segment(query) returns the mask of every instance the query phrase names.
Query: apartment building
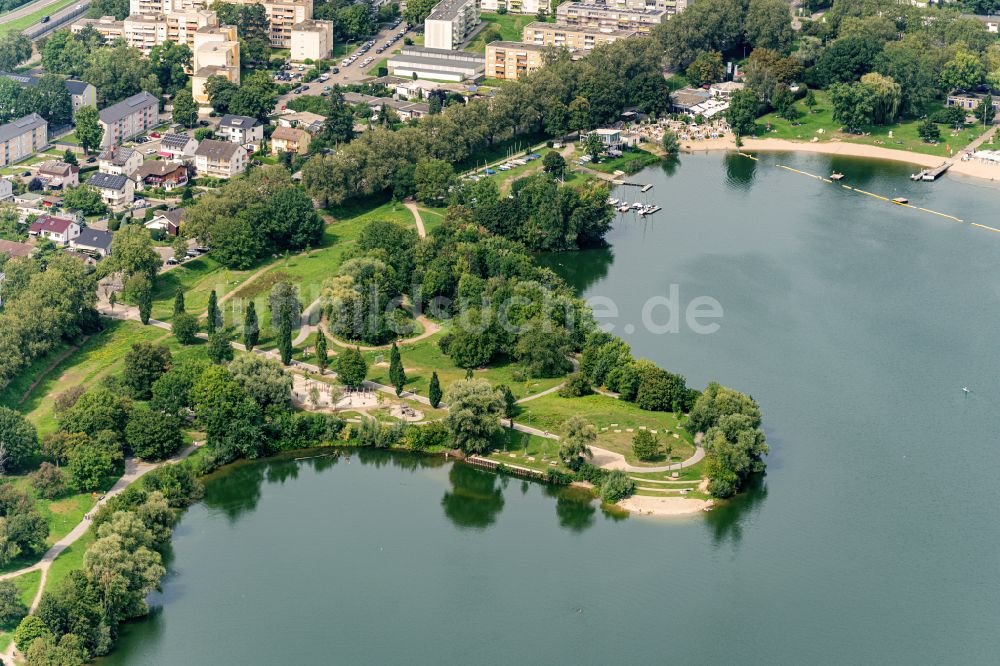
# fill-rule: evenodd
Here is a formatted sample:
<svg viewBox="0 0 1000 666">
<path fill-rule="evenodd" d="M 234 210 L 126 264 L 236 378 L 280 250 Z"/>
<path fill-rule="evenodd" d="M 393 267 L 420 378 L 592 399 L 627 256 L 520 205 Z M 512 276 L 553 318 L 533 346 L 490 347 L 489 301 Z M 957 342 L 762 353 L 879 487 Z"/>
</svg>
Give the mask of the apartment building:
<svg viewBox="0 0 1000 666">
<path fill-rule="evenodd" d="M 291 35 L 291 61 L 296 62 L 303 62 L 307 60 L 317 60 L 329 58 L 333 47 L 333 21 L 327 21 L 310 19 L 293 25 Z"/>
<path fill-rule="evenodd" d="M 311 140 L 311 135 L 306 130 L 295 128 L 280 126 L 275 128 L 271 136 L 271 155 L 277 155 L 283 152 L 289 152 L 293 153 L 304 154 L 308 151 L 308 147 Z"/>
<path fill-rule="evenodd" d="M 425 47 L 436 49 L 452 50 L 460 48 L 462 44 L 472 33 L 480 21 L 479 0 L 443 0 L 434 6 L 424 22 Z"/>
<path fill-rule="evenodd" d="M 639 10 L 662 10 L 666 11 L 670 14 L 678 13 L 684 10 L 688 5 L 688 0 L 604 0 L 604 4 L 609 7 L 613 7 L 618 9 Z"/>
<path fill-rule="evenodd" d="M 313 0 L 263 0 L 233 0 L 237 4 L 263 4 L 270 26 L 270 45 L 274 48 L 291 49 L 292 31 L 293 26 L 313 18 Z"/>
<path fill-rule="evenodd" d="M 148 92 L 144 91 L 99 111 L 99 122 L 105 131 L 100 144 L 102 148 L 118 144 L 134 136 L 144 133 L 158 124 L 159 99 Z"/>
<path fill-rule="evenodd" d="M 195 164 L 199 178 L 206 176 L 227 179 L 245 172 L 247 164 L 247 152 L 242 146 L 226 141 L 220 141 L 212 139 L 206 139 L 201 141 L 195 153 Z"/>
<path fill-rule="evenodd" d="M 98 157 L 99 172 L 108 174 L 129 176 L 137 170 L 143 163 L 143 156 L 139 151 L 121 146 L 110 146 L 101 152 Z"/>
<path fill-rule="evenodd" d="M 498 41 L 486 45 L 486 77 L 504 80 L 515 80 L 542 67 L 544 46 L 514 42 Z"/>
<path fill-rule="evenodd" d="M 195 35 L 201 28 L 217 26 L 218 20 L 215 12 L 203 9 L 193 9 L 163 14 L 134 14 L 123 20 L 124 38 L 129 45 L 139 49 L 146 55 L 156 46 L 168 41 L 186 45 L 193 50 L 195 42 Z"/>
<path fill-rule="evenodd" d="M 596 29 L 631 30 L 644 34 L 648 33 L 657 25 L 664 23 L 668 17 L 668 11 L 661 9 L 637 9 L 619 8 L 607 5 L 569 2 L 563 2 L 556 10 L 557 22 L 569 26 Z"/>
<path fill-rule="evenodd" d="M 256 151 L 262 143 L 264 138 L 264 127 L 260 120 L 251 117 L 226 114 L 221 119 L 217 128 L 216 133 L 225 140 L 247 148 L 252 151 Z"/>
<path fill-rule="evenodd" d="M 103 36 L 105 44 L 112 44 L 116 39 L 125 39 L 124 21 L 116 20 L 114 16 L 104 16 L 99 18 L 85 18 L 77 20 L 71 24 L 70 29 L 73 34 L 79 33 L 87 27 L 91 27 Z"/>
<path fill-rule="evenodd" d="M 202 9 L 211 4 L 211 0 L 129 0 L 130 15 L 145 14 L 162 14 L 200 9 Z"/>
<path fill-rule="evenodd" d="M 74 113 L 81 107 L 87 105 L 96 106 L 96 90 L 93 85 L 81 81 L 70 79 L 64 81 L 71 100 L 72 108 Z M 0 77 L 6 78 L 14 81 L 24 87 L 32 87 L 37 85 L 41 81 L 40 77 L 22 74 L 6 72 L 0 72 Z"/>
<path fill-rule="evenodd" d="M 238 85 L 240 81 L 240 48 L 236 26 L 216 26 L 198 28 L 194 36 L 192 64 L 192 95 L 196 103 L 207 106 L 210 102 L 204 86 L 210 76 L 221 76 Z"/>
<path fill-rule="evenodd" d="M 0 126 L 0 167 L 16 163 L 44 149 L 48 143 L 48 123 L 35 112 L 21 118 Z"/>
<path fill-rule="evenodd" d="M 541 11 L 549 12 L 551 8 L 551 4 L 550 0 L 481 0 L 480 7 L 482 11 L 491 12 L 497 12 L 500 8 L 505 8 L 507 13 L 520 14 L 529 14 L 534 15 Z"/>
<path fill-rule="evenodd" d="M 559 48 L 565 47 L 571 50 L 589 51 L 597 46 L 636 36 L 638 32 L 634 30 L 622 30 L 606 28 L 596 29 L 572 26 L 556 23 L 533 22 L 526 25 L 523 30 L 522 37 L 524 43 L 539 46 L 553 46 Z"/>
</svg>

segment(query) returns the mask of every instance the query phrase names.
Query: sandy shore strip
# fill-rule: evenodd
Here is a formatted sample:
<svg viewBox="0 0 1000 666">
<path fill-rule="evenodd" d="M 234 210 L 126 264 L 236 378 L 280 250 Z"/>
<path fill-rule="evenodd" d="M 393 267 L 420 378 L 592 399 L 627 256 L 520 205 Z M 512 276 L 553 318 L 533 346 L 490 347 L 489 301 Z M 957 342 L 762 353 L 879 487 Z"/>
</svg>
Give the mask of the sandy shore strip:
<svg viewBox="0 0 1000 666">
<path fill-rule="evenodd" d="M 801 152 L 887 160 L 909 163 L 923 167 L 935 167 L 946 161 L 951 161 L 950 174 L 958 174 L 993 181 L 1000 181 L 1000 164 L 987 163 L 976 160 L 963 161 L 959 159 L 923 154 L 877 146 L 839 141 L 815 142 L 803 142 L 770 138 L 745 138 L 741 150 L 747 152 Z M 703 152 L 721 150 L 737 150 L 733 138 L 719 138 L 693 142 L 682 142 L 683 152 Z"/>
<path fill-rule="evenodd" d="M 714 504 L 709 500 L 689 499 L 681 497 L 659 497 L 634 495 L 616 504 L 634 514 L 662 517 L 688 515 L 697 513 Z"/>
</svg>

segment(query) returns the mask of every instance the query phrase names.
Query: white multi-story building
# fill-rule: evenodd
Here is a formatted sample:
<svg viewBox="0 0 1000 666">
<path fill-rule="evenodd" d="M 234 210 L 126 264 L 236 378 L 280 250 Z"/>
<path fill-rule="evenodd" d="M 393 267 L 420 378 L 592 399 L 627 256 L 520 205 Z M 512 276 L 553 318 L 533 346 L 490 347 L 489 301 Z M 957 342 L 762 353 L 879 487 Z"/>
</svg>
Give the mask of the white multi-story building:
<svg viewBox="0 0 1000 666">
<path fill-rule="evenodd" d="M 452 50 L 460 48 L 462 44 L 472 33 L 480 21 L 479 0 L 443 0 L 436 5 L 424 21 L 425 48 Z"/>
<path fill-rule="evenodd" d="M 123 21 L 124 38 L 127 43 L 148 55 L 154 47 L 168 41 L 186 45 L 193 49 L 195 42 L 195 35 L 202 28 L 217 26 L 218 20 L 215 12 L 203 9 L 192 9 L 161 14 L 135 14 L 128 17 Z"/>
<path fill-rule="evenodd" d="M 333 25 L 332 21 L 314 20 L 310 19 L 293 25 L 290 38 L 291 50 L 291 61 L 296 62 L 303 62 L 307 60 L 315 61 L 329 57 L 333 47 Z"/>
<path fill-rule="evenodd" d="M 209 76 L 221 76 L 238 85 L 240 81 L 240 48 L 236 26 L 213 26 L 200 28 L 194 35 L 192 66 L 192 95 L 196 103 L 207 106 L 210 102 L 205 87 Z"/>
<path fill-rule="evenodd" d="M 657 25 L 664 23 L 669 16 L 666 9 L 641 9 L 619 8 L 611 5 L 565 2 L 556 7 L 557 23 L 568 26 L 595 29 L 632 30 L 641 33 L 648 33 Z"/>
<path fill-rule="evenodd" d="M 588 51 L 598 46 L 638 35 L 635 30 L 622 30 L 607 28 L 588 28 L 557 23 L 533 22 L 526 25 L 523 30 L 522 39 L 524 43 L 539 46 L 553 46 L 559 48 L 565 47 L 571 50 L 581 50 Z"/>
<path fill-rule="evenodd" d="M 227 179 L 245 172 L 247 164 L 247 152 L 242 146 L 226 141 L 220 141 L 212 139 L 206 139 L 201 141 L 195 153 L 195 164 L 199 178 L 206 176 Z"/>
<path fill-rule="evenodd" d="M 158 124 L 159 99 L 148 92 L 144 91 L 99 111 L 99 122 L 104 130 L 101 142 L 102 148 L 118 144 L 134 136 L 144 133 Z"/>
<path fill-rule="evenodd" d="M 270 28 L 270 45 L 275 48 L 287 49 L 291 47 L 293 26 L 313 18 L 313 0 L 233 0 L 238 4 L 263 4 Z"/>
<path fill-rule="evenodd" d="M 536 15 L 540 11 L 550 12 L 551 4 L 550 0 L 481 0 L 480 5 L 481 10 L 485 12 L 496 12 L 503 7 L 508 13 Z"/>
</svg>

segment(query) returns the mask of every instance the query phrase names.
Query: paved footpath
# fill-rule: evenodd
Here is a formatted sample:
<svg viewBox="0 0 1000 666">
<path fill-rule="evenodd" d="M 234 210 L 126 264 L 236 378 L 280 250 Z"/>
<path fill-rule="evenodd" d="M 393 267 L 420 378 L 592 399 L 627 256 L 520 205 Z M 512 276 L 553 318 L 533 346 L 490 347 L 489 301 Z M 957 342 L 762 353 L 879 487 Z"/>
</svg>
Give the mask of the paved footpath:
<svg viewBox="0 0 1000 666">
<path fill-rule="evenodd" d="M 111 499 L 144 475 L 167 463 L 177 463 L 186 458 L 205 443 L 196 442 L 174 456 L 163 461 L 155 463 L 144 462 L 134 458 L 127 459 L 125 463 L 125 472 L 109 491 L 102 496 L 83 520 L 49 549 L 36 564 L 0 576 L 0 580 L 8 580 L 36 570 L 41 572 L 39 587 L 30 606 L 30 613 L 36 611 L 45 587 L 48 572 L 53 562 L 59 555 L 82 537 L 91 526 L 90 516 Z M 7 652 L 0 654 L 3 663 L 13 664 L 15 647 L 12 643 Z"/>
</svg>

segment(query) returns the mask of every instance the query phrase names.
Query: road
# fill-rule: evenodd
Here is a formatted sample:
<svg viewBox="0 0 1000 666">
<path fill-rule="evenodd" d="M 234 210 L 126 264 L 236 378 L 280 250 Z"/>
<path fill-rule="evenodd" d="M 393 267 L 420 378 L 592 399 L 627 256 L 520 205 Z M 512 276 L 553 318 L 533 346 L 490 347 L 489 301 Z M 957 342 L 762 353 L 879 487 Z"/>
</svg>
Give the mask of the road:
<svg viewBox="0 0 1000 666">
<path fill-rule="evenodd" d="M 361 82 L 372 77 L 368 75 L 368 71 L 382 59 L 387 57 L 394 51 L 402 47 L 403 39 L 398 40 L 392 47 L 381 54 L 375 53 L 376 49 L 385 44 L 391 35 L 398 33 L 403 28 L 402 24 L 396 28 L 392 28 L 387 25 L 373 38 L 375 45 L 363 56 L 348 66 L 341 67 L 339 60 L 336 64 L 340 71 L 323 84 L 316 81 L 304 85 L 306 89 L 297 95 L 291 92 L 278 97 L 274 113 L 280 113 L 284 110 L 289 100 L 305 95 L 320 95 L 324 87 L 339 84 L 343 85 Z M 374 60 L 365 66 L 361 64 L 367 56 L 371 56 Z M 412 38 L 416 35 L 416 31 L 410 30 L 405 35 Z M 358 49 L 356 45 L 350 53 L 352 54 Z"/>
<path fill-rule="evenodd" d="M 14 20 L 28 16 L 45 8 L 57 4 L 61 0 L 37 0 L 0 15 L 0 21 L 5 22 Z"/>
</svg>

